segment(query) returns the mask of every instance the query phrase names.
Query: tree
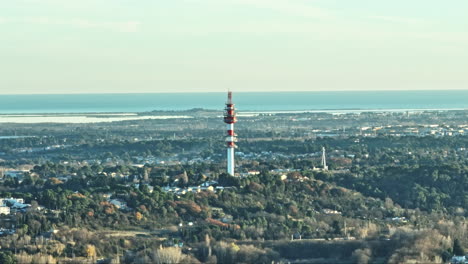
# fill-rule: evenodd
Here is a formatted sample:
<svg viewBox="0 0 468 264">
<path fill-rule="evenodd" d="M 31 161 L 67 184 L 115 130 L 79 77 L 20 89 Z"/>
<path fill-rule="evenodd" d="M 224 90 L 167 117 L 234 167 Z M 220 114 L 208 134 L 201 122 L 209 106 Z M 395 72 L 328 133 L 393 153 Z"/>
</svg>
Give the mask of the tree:
<svg viewBox="0 0 468 264">
<path fill-rule="evenodd" d="M 460 241 L 458 240 L 460 239 L 455 239 L 454 242 L 453 251 L 454 255 L 459 256 L 463 256 L 465 255 L 465 251 L 461 245 Z"/>
<path fill-rule="evenodd" d="M 332 227 L 334 234 L 339 235 L 341 235 L 341 226 L 338 220 L 334 220 L 332 224 Z"/>
<path fill-rule="evenodd" d="M 0 254 L 0 263 L 5 264 L 17 264 L 15 256 L 9 251 L 1 251 Z"/>
<path fill-rule="evenodd" d="M 143 219 L 143 215 L 139 212 L 136 212 L 135 215 L 136 220 L 139 221 Z"/>
<path fill-rule="evenodd" d="M 158 264 L 173 264 L 180 263 L 183 257 L 183 255 L 180 248 L 174 247 L 171 247 L 167 248 L 161 248 L 155 251 L 153 255 L 153 261 Z"/>
<path fill-rule="evenodd" d="M 96 257 L 96 249 L 94 245 L 87 244 L 85 249 L 86 253 L 86 257 L 88 258 L 95 259 Z"/>
<path fill-rule="evenodd" d="M 367 248 L 365 249 L 359 249 L 355 250 L 352 254 L 352 256 L 358 264 L 368 264 L 371 257 L 371 250 Z"/>
</svg>

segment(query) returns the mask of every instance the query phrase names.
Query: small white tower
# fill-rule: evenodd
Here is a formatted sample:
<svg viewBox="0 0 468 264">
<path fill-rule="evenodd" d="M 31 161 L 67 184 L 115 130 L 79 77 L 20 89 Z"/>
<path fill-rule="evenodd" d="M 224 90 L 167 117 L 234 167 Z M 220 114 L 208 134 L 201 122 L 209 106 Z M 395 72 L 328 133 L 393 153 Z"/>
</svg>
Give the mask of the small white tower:
<svg viewBox="0 0 468 264">
<path fill-rule="evenodd" d="M 324 171 L 327 171 L 328 169 L 328 167 L 326 163 L 326 150 L 324 146 L 322 149 L 322 157 L 321 164 Z"/>
</svg>

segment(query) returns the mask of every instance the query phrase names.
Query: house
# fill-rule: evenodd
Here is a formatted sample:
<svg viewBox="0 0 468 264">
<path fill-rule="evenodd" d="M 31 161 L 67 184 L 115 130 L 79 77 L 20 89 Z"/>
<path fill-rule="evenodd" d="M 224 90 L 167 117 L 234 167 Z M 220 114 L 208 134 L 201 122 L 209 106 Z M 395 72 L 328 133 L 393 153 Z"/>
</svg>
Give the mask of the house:
<svg viewBox="0 0 468 264">
<path fill-rule="evenodd" d="M 228 214 L 225 214 L 224 217 L 221 218 L 221 222 L 226 223 L 231 223 L 233 220 L 233 216 Z"/>
<path fill-rule="evenodd" d="M 68 176 L 61 176 L 57 177 L 57 179 L 63 182 L 67 182 L 68 180 L 72 179 L 72 176 L 70 175 L 66 175 Z"/>
<path fill-rule="evenodd" d="M 409 221 L 404 217 L 394 217 L 390 218 L 387 218 L 388 221 L 398 222 L 402 223 L 406 223 Z"/>
<path fill-rule="evenodd" d="M 11 198 L 0 198 L 0 205 L 6 206 L 9 202 L 9 204 L 14 204 L 18 203 L 20 204 L 24 204 L 24 199 L 22 198 L 15 198 L 9 197 Z"/>
<path fill-rule="evenodd" d="M 7 206 L 0 206 L 0 216 L 1 214 L 8 215 L 10 214 L 10 208 Z"/>
<path fill-rule="evenodd" d="M 25 211 L 28 207 L 32 206 L 29 204 L 15 203 L 14 205 L 9 208 L 17 211 Z"/>
<path fill-rule="evenodd" d="M 468 262 L 468 258 L 467 260 L 466 256 L 453 256 L 450 262 L 452 264 L 467 264 Z"/>
<path fill-rule="evenodd" d="M 123 201 L 119 199 L 113 199 L 108 202 L 112 204 L 118 209 L 122 209 L 122 210 L 127 208 L 127 206 L 126 202 Z"/>
<path fill-rule="evenodd" d="M 0 228 L 0 235 L 10 235 L 15 233 L 15 229 L 10 229 Z"/>
<path fill-rule="evenodd" d="M 341 215 L 341 212 L 336 210 L 328 209 L 324 209 L 321 211 L 325 214 L 330 215 Z"/>
<path fill-rule="evenodd" d="M 201 184 L 202 187 L 208 187 L 212 185 L 217 185 L 218 183 L 217 181 L 211 180 L 212 181 L 208 181 Z"/>
<path fill-rule="evenodd" d="M 24 199 L 20 198 L 15 198 L 9 197 L 11 198 L 0 198 L 0 208 L 3 207 L 9 207 L 10 211 L 9 213 L 13 213 L 19 211 L 25 211 L 31 206 L 30 204 L 26 204 L 24 203 Z M 8 209 L 0 209 L 2 210 L 6 213 Z"/>
<path fill-rule="evenodd" d="M 14 170 L 8 170 L 10 171 L 5 171 L 4 174 L 5 177 L 17 178 L 20 179 L 24 177 L 25 172 L 29 172 L 30 171 Z"/>
</svg>

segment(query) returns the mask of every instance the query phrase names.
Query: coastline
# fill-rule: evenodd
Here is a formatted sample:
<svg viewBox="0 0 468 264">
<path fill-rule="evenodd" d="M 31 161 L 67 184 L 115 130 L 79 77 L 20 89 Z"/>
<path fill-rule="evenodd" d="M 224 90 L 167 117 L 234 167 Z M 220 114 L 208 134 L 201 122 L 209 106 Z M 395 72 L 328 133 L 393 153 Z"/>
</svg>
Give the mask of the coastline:
<svg viewBox="0 0 468 264">
<path fill-rule="evenodd" d="M 47 123 L 70 124 L 104 123 L 130 121 L 153 120 L 182 119 L 190 119 L 195 118 L 202 113 L 210 112 L 215 117 L 219 117 L 222 111 L 203 109 L 189 109 L 187 110 L 159 111 L 145 112 L 120 112 L 122 113 L 108 112 L 76 113 L 9 113 L 0 113 L 0 123 L 30 124 Z M 237 112 L 239 117 L 250 117 L 264 115 L 289 114 L 326 113 L 336 115 L 348 114 L 375 113 L 399 113 L 406 112 L 410 113 L 431 112 L 468 111 L 468 108 L 452 108 L 448 109 L 440 108 L 429 108 L 425 109 L 407 108 L 399 109 L 342 109 L 288 110 L 266 111 L 252 111 L 250 110 Z"/>
</svg>

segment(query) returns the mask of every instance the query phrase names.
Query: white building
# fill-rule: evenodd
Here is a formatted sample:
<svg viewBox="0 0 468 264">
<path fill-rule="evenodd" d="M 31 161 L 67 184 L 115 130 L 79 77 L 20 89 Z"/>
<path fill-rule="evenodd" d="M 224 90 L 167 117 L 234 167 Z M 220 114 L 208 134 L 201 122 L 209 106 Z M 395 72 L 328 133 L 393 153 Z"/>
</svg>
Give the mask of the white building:
<svg viewBox="0 0 468 264">
<path fill-rule="evenodd" d="M 0 206 L 0 216 L 1 214 L 8 215 L 10 214 L 10 208 L 6 206 Z"/>
</svg>

